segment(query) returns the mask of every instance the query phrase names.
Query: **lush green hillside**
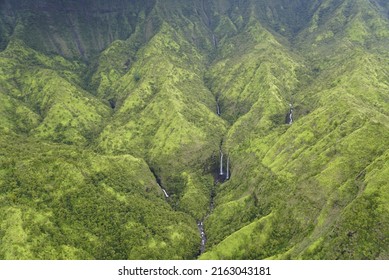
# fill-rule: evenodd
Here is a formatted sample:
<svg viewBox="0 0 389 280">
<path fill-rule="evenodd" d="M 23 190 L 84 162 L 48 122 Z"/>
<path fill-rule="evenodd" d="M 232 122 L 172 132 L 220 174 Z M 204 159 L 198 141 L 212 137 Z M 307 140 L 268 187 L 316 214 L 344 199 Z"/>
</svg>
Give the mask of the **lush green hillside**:
<svg viewBox="0 0 389 280">
<path fill-rule="evenodd" d="M 352 0 L 294 1 L 143 1 L 7 1 L 0 2 L 0 223 L 0 259 L 373 259 L 388 259 L 389 182 L 389 23 L 385 1 Z M 207 240 L 205 248 L 201 247 L 200 230 L 205 230 Z M 223 175 L 219 175 L 221 154 L 223 153 Z M 230 180 L 225 180 L 228 158 Z"/>
</svg>

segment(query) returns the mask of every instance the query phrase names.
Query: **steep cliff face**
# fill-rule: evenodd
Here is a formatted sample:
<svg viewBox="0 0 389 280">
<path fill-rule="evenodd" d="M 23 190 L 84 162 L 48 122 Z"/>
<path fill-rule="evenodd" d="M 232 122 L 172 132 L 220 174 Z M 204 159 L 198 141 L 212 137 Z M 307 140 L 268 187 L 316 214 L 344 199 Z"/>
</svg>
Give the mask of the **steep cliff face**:
<svg viewBox="0 0 389 280">
<path fill-rule="evenodd" d="M 389 25 L 386 1 L 351 0 L 239 1 L 228 0 L 208 1 L 118 1 L 10 1 L 0 1 L 0 144 L 2 148 L 0 155 L 0 258 L 16 258 L 187 259 L 200 257 L 205 259 L 290 258 L 323 259 L 375 259 L 388 257 L 388 210 L 389 82 Z"/>
<path fill-rule="evenodd" d="M 6 26 L 5 35 L 13 34 L 14 37 L 23 39 L 29 46 L 37 50 L 49 53 L 55 53 L 67 57 L 79 57 L 86 59 L 96 55 L 114 41 L 120 39 L 126 39 L 134 32 L 138 23 L 150 13 L 154 5 L 154 1 L 61 1 L 57 0 L 53 1 L 30 1 L 18 0 L 16 1 L 3 1 L 2 6 L 2 17 Z"/>
</svg>

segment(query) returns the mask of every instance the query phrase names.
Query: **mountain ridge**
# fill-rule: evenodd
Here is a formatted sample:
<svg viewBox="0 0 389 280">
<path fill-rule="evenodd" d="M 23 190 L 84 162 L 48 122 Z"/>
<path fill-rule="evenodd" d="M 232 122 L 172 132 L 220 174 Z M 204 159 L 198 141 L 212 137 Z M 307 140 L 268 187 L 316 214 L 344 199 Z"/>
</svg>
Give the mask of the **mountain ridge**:
<svg viewBox="0 0 389 280">
<path fill-rule="evenodd" d="M 0 246 L 0 258 L 9 259 L 167 259 L 386 259 L 388 255 L 387 197 L 388 143 L 389 33 L 385 2 L 364 0 L 282 1 L 194 1 L 187 3 L 176 1 L 98 1 L 50 2 L 50 10 L 47 1 L 4 1 L 0 5 L 0 46 L 5 46 L 0 55 L 1 142 L 0 199 L 2 208 L 0 238 L 6 244 Z M 205 252 L 201 247 L 201 231 L 206 233 Z M 224 177 L 228 160 L 230 178 Z"/>
</svg>

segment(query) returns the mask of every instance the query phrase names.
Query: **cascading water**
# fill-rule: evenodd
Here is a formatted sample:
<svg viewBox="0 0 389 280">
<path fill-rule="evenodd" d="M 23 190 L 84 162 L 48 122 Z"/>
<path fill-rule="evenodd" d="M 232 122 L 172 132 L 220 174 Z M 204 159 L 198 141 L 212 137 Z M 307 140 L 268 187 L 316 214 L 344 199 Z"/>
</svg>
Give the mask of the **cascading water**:
<svg viewBox="0 0 389 280">
<path fill-rule="evenodd" d="M 227 160 L 226 175 L 226 180 L 229 180 L 229 159 L 230 159 L 228 155 Z"/>
<path fill-rule="evenodd" d="M 221 150 L 220 151 L 220 170 L 219 175 L 224 175 L 223 170 L 223 154 Z"/>
<path fill-rule="evenodd" d="M 290 104 L 289 103 L 290 109 L 287 115 L 286 116 L 286 124 L 287 124 L 291 125 L 293 122 L 293 106 L 294 105 Z"/>
<path fill-rule="evenodd" d="M 215 178 L 214 184 L 212 189 L 211 190 L 210 201 L 210 205 L 209 210 L 203 219 L 199 221 L 197 221 L 197 224 L 199 231 L 201 239 L 200 249 L 199 253 L 200 255 L 205 252 L 206 246 L 207 238 L 204 226 L 204 222 L 210 215 L 213 211 L 214 207 L 215 189 L 217 185 L 217 184 L 222 183 L 230 178 L 230 172 L 229 168 L 230 162 L 230 158 L 228 154 L 227 157 L 226 166 L 226 170 L 224 173 L 223 166 L 223 159 L 224 155 L 222 151 L 222 143 L 221 141 L 220 148 L 220 159 L 219 176 Z"/>
<path fill-rule="evenodd" d="M 290 109 L 289 118 L 289 124 L 292 124 L 293 122 L 293 115 L 292 117 L 293 113 L 293 109 Z"/>
<path fill-rule="evenodd" d="M 215 34 L 212 34 L 212 38 L 214 47 L 217 48 L 217 40 Z"/>
<path fill-rule="evenodd" d="M 219 96 L 217 96 L 216 99 L 216 111 L 218 116 L 221 116 L 221 112 L 219 102 Z"/>
<path fill-rule="evenodd" d="M 204 221 L 210 216 L 213 211 L 214 207 L 215 190 L 216 184 L 217 186 L 217 182 L 216 180 L 211 190 L 210 197 L 210 203 L 208 212 L 202 220 L 197 222 L 197 224 L 200 234 L 201 239 L 200 250 L 199 252 L 200 254 L 204 253 L 204 252 L 206 248 L 207 238 L 204 226 Z"/>
<path fill-rule="evenodd" d="M 165 196 L 165 198 L 169 198 L 169 196 L 165 189 L 160 185 L 158 184 L 163 192 Z"/>
<path fill-rule="evenodd" d="M 169 198 L 169 196 L 167 192 L 162 185 L 161 180 L 158 176 L 154 170 L 155 169 L 150 168 L 150 170 L 154 176 L 158 185 L 162 191 L 165 197 L 165 198 Z"/>
<path fill-rule="evenodd" d="M 206 236 L 204 229 L 204 226 L 203 221 L 198 221 L 198 223 L 197 223 L 201 238 L 200 253 L 201 254 L 205 251 L 205 247 L 207 239 Z"/>
</svg>

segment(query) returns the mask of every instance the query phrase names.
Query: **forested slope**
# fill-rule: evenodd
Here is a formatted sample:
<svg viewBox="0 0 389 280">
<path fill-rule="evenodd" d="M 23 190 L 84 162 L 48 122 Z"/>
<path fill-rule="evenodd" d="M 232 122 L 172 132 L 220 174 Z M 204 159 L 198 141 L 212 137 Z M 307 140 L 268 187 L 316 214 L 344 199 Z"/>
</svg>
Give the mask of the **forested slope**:
<svg viewBox="0 0 389 280">
<path fill-rule="evenodd" d="M 0 1 L 0 214 L 0 259 L 370 259 L 388 259 L 389 145 L 389 22 L 385 1 L 352 0 L 240 1 L 44 1 Z"/>
</svg>

